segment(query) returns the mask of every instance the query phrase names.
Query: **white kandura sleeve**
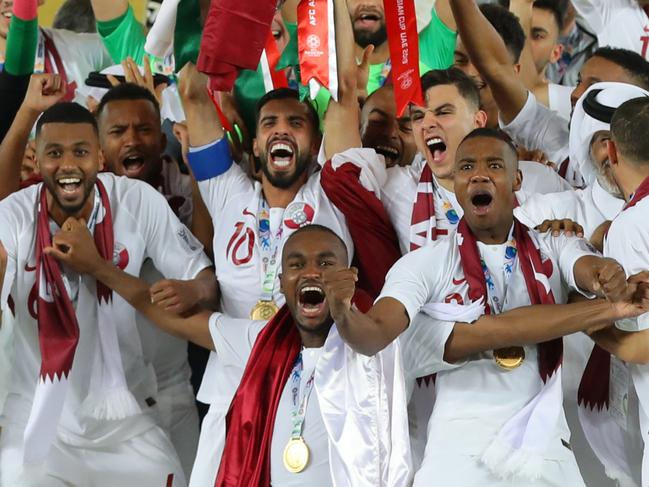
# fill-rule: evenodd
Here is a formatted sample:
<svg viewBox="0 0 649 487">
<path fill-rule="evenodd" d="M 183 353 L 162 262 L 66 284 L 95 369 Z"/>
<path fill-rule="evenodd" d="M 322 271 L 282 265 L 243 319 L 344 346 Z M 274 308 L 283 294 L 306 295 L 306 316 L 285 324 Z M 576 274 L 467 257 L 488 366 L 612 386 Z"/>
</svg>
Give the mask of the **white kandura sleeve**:
<svg viewBox="0 0 649 487">
<path fill-rule="evenodd" d="M 536 97 L 530 92 L 524 106 L 515 118 L 508 125 L 499 120 L 501 128 L 518 144 L 529 150 L 541 150 L 547 155 L 549 160 L 560 166 L 569 155 L 569 129 L 568 122 L 557 113 L 537 101 Z"/>
<path fill-rule="evenodd" d="M 221 313 L 215 312 L 210 316 L 209 323 L 209 328 L 217 355 L 220 361 L 226 366 L 234 366 L 242 368 L 246 366 L 256 339 L 267 323 L 266 321 L 262 321 L 232 318 Z"/>
</svg>

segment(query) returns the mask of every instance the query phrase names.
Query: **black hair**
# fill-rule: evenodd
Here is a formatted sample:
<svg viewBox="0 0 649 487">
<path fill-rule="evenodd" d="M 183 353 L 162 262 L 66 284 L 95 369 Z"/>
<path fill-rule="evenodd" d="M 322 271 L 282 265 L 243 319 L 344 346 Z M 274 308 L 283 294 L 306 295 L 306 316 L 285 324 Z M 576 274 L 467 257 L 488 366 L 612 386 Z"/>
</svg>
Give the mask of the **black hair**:
<svg viewBox="0 0 649 487">
<path fill-rule="evenodd" d="M 269 102 L 275 100 L 293 99 L 305 104 L 308 109 L 309 117 L 312 121 L 314 133 L 318 134 L 320 130 L 320 123 L 318 114 L 314 106 L 307 100 L 301 102 L 298 91 L 290 88 L 279 88 L 268 92 L 260 98 L 256 105 L 255 118 L 255 126 L 257 127 L 259 123 L 260 114 L 263 107 Z"/>
<path fill-rule="evenodd" d="M 60 102 L 45 110 L 38 120 L 36 126 L 35 134 L 38 139 L 43 126 L 50 123 L 83 124 L 87 124 L 91 125 L 96 133 L 98 133 L 97 123 L 95 117 L 84 107 L 77 103 L 71 102 Z"/>
<path fill-rule="evenodd" d="M 298 235 L 304 233 L 316 231 L 323 232 L 333 236 L 343 248 L 347 257 L 349 257 L 349 251 L 346 244 L 340 236 L 330 228 L 319 224 L 309 224 L 301 227 L 291 234 L 288 238 L 284 246 L 285 249 L 289 241 L 294 238 Z"/>
<path fill-rule="evenodd" d="M 649 62 L 636 52 L 621 48 L 607 47 L 601 47 L 594 51 L 591 57 L 600 57 L 609 61 L 623 68 L 633 79 L 636 85 L 644 89 L 649 90 Z"/>
<path fill-rule="evenodd" d="M 422 93 L 425 95 L 428 90 L 433 87 L 443 85 L 454 85 L 465 100 L 479 110 L 480 105 L 480 96 L 478 88 L 475 82 L 461 70 L 455 67 L 442 70 L 432 70 L 427 72 L 421 77 Z"/>
<path fill-rule="evenodd" d="M 646 130 L 649 125 L 649 97 L 640 97 L 624 102 L 615 112 L 611 121 L 611 132 L 612 138 L 616 144 L 620 153 L 629 158 L 630 162 L 649 165 L 649 137 L 647 137 Z"/>
<path fill-rule="evenodd" d="M 480 6 L 480 10 L 501 37 L 507 49 L 512 57 L 513 63 L 518 63 L 525 44 L 525 34 L 522 28 L 518 17 L 502 6 L 494 4 L 485 4 Z"/>
<path fill-rule="evenodd" d="M 535 0 L 533 4 L 533 8 L 536 8 L 550 12 L 552 15 L 559 32 L 560 33 L 563 27 L 563 21 L 565 14 L 565 10 L 562 5 L 562 2 L 555 0 Z"/>
<path fill-rule="evenodd" d="M 481 137 L 485 137 L 495 139 L 505 143 L 514 155 L 517 162 L 518 160 L 518 154 L 517 150 L 510 137 L 505 133 L 501 130 L 496 128 L 483 127 L 481 128 L 477 128 L 473 130 L 468 134 L 464 138 L 460 143 L 461 146 L 465 141 L 476 138 Z"/>
<path fill-rule="evenodd" d="M 158 101 L 153 93 L 144 87 L 131 83 L 123 83 L 109 89 L 102 98 L 97 109 L 97 117 L 99 117 L 107 104 L 114 101 L 127 101 L 144 100 L 152 103 L 158 116 L 160 116 L 160 106 Z"/>
</svg>

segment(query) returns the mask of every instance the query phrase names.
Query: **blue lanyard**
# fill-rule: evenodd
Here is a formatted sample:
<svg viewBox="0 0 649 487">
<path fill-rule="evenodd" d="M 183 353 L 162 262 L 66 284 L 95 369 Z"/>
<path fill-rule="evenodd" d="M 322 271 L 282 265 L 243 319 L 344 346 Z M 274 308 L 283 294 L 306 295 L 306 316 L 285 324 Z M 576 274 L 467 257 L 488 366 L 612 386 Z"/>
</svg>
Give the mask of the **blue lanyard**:
<svg viewBox="0 0 649 487">
<path fill-rule="evenodd" d="M 484 260 L 481 257 L 481 264 L 487 287 L 488 298 L 495 312 L 502 313 L 508 289 L 509 281 L 511 277 L 517 256 L 517 252 L 516 241 L 513 236 L 513 227 L 505 249 L 505 260 L 503 268 L 504 279 L 503 292 L 503 296 L 498 296 L 497 290 L 492 276 Z"/>
</svg>

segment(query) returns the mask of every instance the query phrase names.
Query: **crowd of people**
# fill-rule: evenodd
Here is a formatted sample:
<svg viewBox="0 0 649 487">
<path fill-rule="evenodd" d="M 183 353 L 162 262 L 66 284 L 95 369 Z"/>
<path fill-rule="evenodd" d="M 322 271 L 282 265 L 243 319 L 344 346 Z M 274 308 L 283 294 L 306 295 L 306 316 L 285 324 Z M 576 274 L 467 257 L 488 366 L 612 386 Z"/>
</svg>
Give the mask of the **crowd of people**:
<svg viewBox="0 0 649 487">
<path fill-rule="evenodd" d="M 47 0 L 0 0 L 0 487 L 285 487 L 534 486 L 649 487 L 649 300 L 649 144 L 649 0 L 166 0 L 151 3 L 152 25 L 141 25 L 129 0 L 65 0 L 52 28 L 39 25 L 38 8 Z M 327 63 L 315 67 L 309 59 L 325 54 Z"/>
</svg>

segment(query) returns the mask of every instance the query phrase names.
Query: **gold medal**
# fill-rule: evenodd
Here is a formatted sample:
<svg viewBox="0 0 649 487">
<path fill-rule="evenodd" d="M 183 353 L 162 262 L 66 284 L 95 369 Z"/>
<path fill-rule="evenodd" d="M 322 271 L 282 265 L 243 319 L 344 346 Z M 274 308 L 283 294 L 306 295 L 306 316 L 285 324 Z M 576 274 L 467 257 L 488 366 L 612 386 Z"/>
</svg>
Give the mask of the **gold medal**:
<svg viewBox="0 0 649 487">
<path fill-rule="evenodd" d="M 502 368 L 509 371 L 516 369 L 522 364 L 525 358 L 525 350 L 521 347 L 509 347 L 505 348 L 499 349 L 493 351 L 494 359 L 497 365 Z"/>
<path fill-rule="evenodd" d="M 251 312 L 250 317 L 253 320 L 257 320 L 268 321 L 276 314 L 279 309 L 274 301 L 269 301 L 259 300 L 254 307 Z"/>
<path fill-rule="evenodd" d="M 292 437 L 289 441 L 284 450 L 283 457 L 283 462 L 286 469 L 292 473 L 299 473 L 305 469 L 309 461 L 310 453 L 307 445 L 302 437 Z"/>
</svg>

